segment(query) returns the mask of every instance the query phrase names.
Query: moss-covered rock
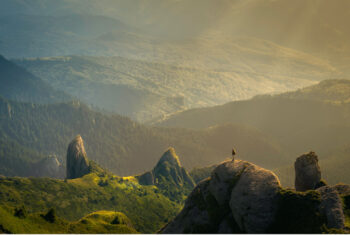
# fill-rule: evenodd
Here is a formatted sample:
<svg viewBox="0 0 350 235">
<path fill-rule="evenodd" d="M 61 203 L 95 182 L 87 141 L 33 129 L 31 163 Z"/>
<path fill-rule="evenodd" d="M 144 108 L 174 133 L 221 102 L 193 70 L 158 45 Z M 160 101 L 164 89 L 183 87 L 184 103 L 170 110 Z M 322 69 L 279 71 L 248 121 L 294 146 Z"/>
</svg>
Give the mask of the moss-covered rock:
<svg viewBox="0 0 350 235">
<path fill-rule="evenodd" d="M 147 172 L 141 175 L 137 176 L 140 184 L 145 185 L 155 185 L 159 188 L 161 193 L 168 197 L 172 200 L 182 203 L 190 192 L 194 188 L 195 184 L 192 178 L 188 173 L 181 165 L 179 158 L 176 154 L 174 148 L 169 148 L 162 156 L 152 171 Z"/>
<path fill-rule="evenodd" d="M 319 192 L 312 190 L 305 192 L 297 192 L 293 190 L 281 189 L 278 193 L 278 207 L 274 223 L 272 225 L 269 229 L 269 232 L 278 233 L 322 233 L 322 227 L 326 222 L 326 217 L 319 212 L 319 207 L 321 203 L 321 196 Z"/>
<path fill-rule="evenodd" d="M 167 224 L 160 232 L 165 233 L 342 233 L 348 231 L 344 224 L 344 220 L 340 219 L 344 210 L 346 225 L 350 225 L 350 185 L 323 186 L 315 190 L 309 190 L 305 192 L 299 192 L 293 189 L 282 189 L 278 177 L 272 172 L 247 162 L 236 160 L 222 163 L 215 168 L 210 177 L 200 182 L 192 192 L 186 201 L 183 209 L 174 220 Z M 228 194 L 231 201 L 226 200 Z"/>
</svg>

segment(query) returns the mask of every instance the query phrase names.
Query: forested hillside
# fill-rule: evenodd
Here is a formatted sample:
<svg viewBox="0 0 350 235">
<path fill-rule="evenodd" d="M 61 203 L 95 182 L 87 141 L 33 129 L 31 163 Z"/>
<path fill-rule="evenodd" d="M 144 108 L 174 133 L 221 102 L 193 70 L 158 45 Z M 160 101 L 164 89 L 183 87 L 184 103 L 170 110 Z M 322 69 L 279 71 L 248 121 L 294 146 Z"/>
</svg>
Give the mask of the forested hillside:
<svg viewBox="0 0 350 235">
<path fill-rule="evenodd" d="M 228 45 L 223 48 L 222 54 L 216 51 L 211 53 L 214 58 L 193 62 L 191 55 L 179 45 L 169 45 L 170 49 L 164 48 L 158 53 L 164 53 L 171 61 L 151 62 L 138 59 L 129 59 L 122 57 L 108 57 L 76 56 L 22 59 L 13 61 L 44 80 L 56 89 L 66 92 L 88 104 L 116 113 L 128 116 L 143 122 L 152 120 L 185 109 L 223 104 L 230 101 L 250 98 L 257 94 L 288 91 L 312 84 L 327 77 L 326 74 L 331 74 L 334 68 L 306 55 L 280 48 L 276 45 L 266 43 L 251 39 L 236 39 L 232 41 L 227 38 Z M 271 50 L 276 51 L 285 50 L 283 58 L 277 58 L 283 65 L 274 65 L 274 55 Z M 231 61 L 224 63 L 218 63 L 215 57 L 229 57 Z M 254 53 L 261 54 L 262 60 L 251 61 Z M 231 47 L 234 54 L 224 55 L 227 51 L 227 46 Z M 199 47 L 194 41 L 190 43 L 189 48 Z M 280 68 L 271 72 L 271 66 Z M 209 46 L 214 47 L 215 43 L 210 41 Z M 254 69 L 246 69 L 254 63 Z M 174 50 L 170 57 L 168 50 Z M 235 57 L 247 59 L 236 60 Z M 206 58 L 205 54 L 199 58 Z M 205 44 L 209 43 L 204 40 Z"/>
<path fill-rule="evenodd" d="M 6 98 L 25 102 L 42 103 L 50 103 L 66 101 L 70 99 L 69 95 L 61 91 L 56 91 L 49 85 L 45 82 L 39 78 L 33 75 L 21 67 L 9 61 L 0 55 L 0 95 Z"/>
<path fill-rule="evenodd" d="M 239 154 L 244 159 L 266 163 L 269 167 L 278 166 L 284 163 L 280 148 L 261 133 L 253 129 L 229 125 L 200 131 L 177 128 L 166 128 L 148 127 L 135 123 L 128 118 L 116 115 L 106 115 L 90 110 L 87 106 L 76 101 L 65 103 L 46 105 L 41 105 L 8 101 L 1 98 L 0 103 L 1 120 L 0 125 L 0 139 L 17 143 L 32 150 L 33 154 L 39 152 L 38 160 L 43 155 L 56 155 L 64 164 L 67 145 L 74 136 L 80 134 L 87 143 L 87 149 L 91 158 L 106 168 L 119 175 L 129 175 L 141 173 L 152 169 L 162 152 L 170 146 L 175 147 L 184 166 L 188 169 L 197 166 L 203 166 L 221 161 L 230 155 L 230 146 L 235 145 L 240 150 Z M 12 156 L 3 156 L 8 166 L 17 167 L 11 163 L 15 158 L 24 160 L 14 148 Z M 265 161 L 264 157 L 268 159 L 279 159 L 271 161 L 272 165 Z M 254 143 L 253 147 L 250 143 Z"/>
<path fill-rule="evenodd" d="M 304 152 L 312 150 L 317 152 L 325 169 L 325 173 L 330 181 L 337 182 L 342 178 L 345 182 L 349 182 L 349 178 L 336 173 L 338 167 L 347 166 L 346 155 L 343 150 L 349 145 L 350 134 L 350 113 L 349 92 L 350 84 L 349 80 L 327 80 L 316 85 L 304 88 L 297 91 L 275 95 L 258 96 L 250 100 L 227 103 L 225 105 L 207 108 L 189 110 L 172 116 L 167 120 L 159 123 L 163 126 L 182 127 L 200 129 L 215 125 L 221 125 L 224 123 L 229 123 L 237 125 L 246 125 L 256 128 L 279 144 L 290 159 L 281 178 L 283 182 L 292 182 L 293 178 L 293 172 L 287 169 L 292 167 L 294 157 L 299 155 Z M 284 177 L 288 175 L 288 180 Z"/>
<path fill-rule="evenodd" d="M 303 89 L 294 93 L 288 93 L 272 96 L 268 95 L 264 96 L 258 96 L 249 100 L 228 103 L 224 105 L 207 108 L 189 110 L 172 116 L 159 124 L 163 126 L 182 127 L 199 129 L 221 124 L 226 123 L 230 123 L 238 125 L 246 125 L 254 127 L 278 141 L 283 146 L 293 154 L 297 154 L 308 149 L 313 149 L 322 155 L 327 151 L 340 147 L 348 142 L 350 123 L 350 106 L 347 100 L 348 93 L 342 91 L 350 87 L 348 80 L 338 80 L 334 81 L 325 81 L 316 86 Z M 330 93 L 337 96 L 339 98 L 332 98 L 339 102 L 329 102 Z M 320 93 L 317 99 L 313 98 L 315 93 Z M 321 88 L 326 86 L 329 90 Z M 315 92 L 307 92 L 313 90 Z M 297 94 L 301 94 L 299 98 Z"/>
</svg>

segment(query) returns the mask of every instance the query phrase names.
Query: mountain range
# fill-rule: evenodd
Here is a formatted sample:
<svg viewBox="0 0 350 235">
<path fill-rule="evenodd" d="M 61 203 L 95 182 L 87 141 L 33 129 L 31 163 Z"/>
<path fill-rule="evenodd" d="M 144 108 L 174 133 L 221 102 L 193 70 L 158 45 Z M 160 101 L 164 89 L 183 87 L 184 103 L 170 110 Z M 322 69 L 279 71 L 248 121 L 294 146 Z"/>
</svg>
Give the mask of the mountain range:
<svg viewBox="0 0 350 235">
<path fill-rule="evenodd" d="M 1 96 L 5 98 L 10 99 L 31 103 L 37 103 L 41 104 L 50 103 L 61 102 L 69 100 L 69 95 L 61 91 L 58 91 L 52 88 L 49 84 L 45 82 L 41 79 L 33 75 L 21 67 L 9 61 L 0 55 L 0 84 L 1 82 L 0 92 Z"/>
<path fill-rule="evenodd" d="M 0 21 L 0 233 L 267 233 L 345 233 L 350 231 L 350 185 L 349 163 L 350 147 L 350 83 L 348 79 L 350 56 L 349 1 L 305 0 L 72 0 L 1 0 Z"/>
<path fill-rule="evenodd" d="M 179 52 L 169 53 L 170 48 L 164 48 L 164 52 L 172 60 L 178 56 L 181 56 L 173 61 L 152 62 L 136 59 L 129 59 L 121 57 L 105 57 L 77 56 L 23 59 L 13 61 L 48 83 L 56 89 L 67 93 L 87 103 L 106 111 L 128 116 L 138 121 L 145 122 L 150 122 L 173 113 L 191 108 L 212 106 L 225 103 L 230 101 L 250 98 L 258 94 L 289 91 L 313 84 L 317 81 L 338 76 L 334 68 L 325 62 L 297 52 L 282 48 L 273 44 L 250 39 L 238 39 L 233 41 L 228 40 L 229 45 L 223 47 L 221 53 L 214 49 L 217 43 L 204 40 L 204 47 L 213 49 L 209 57 L 205 54 L 201 55 L 197 52 L 199 61 L 193 60 L 191 55 L 186 56 L 191 49 Z M 192 48 L 198 47 L 197 43 L 190 43 L 187 47 Z M 216 58 L 227 58 L 226 62 L 216 60 Z M 283 54 L 282 58 L 275 58 L 277 53 Z M 177 45 L 178 50 L 183 50 L 181 45 Z M 254 64 L 254 68 L 250 66 Z"/>
<path fill-rule="evenodd" d="M 349 80 L 325 80 L 316 85 L 304 88 L 294 92 L 290 92 L 277 95 L 269 95 L 257 96 L 250 100 L 231 102 L 221 106 L 188 110 L 171 116 L 167 119 L 157 123 L 162 126 L 200 129 L 228 123 L 241 126 L 241 125 L 250 126 L 257 129 L 276 142 L 283 150 L 288 158 L 309 150 L 317 151 L 320 156 L 322 165 L 323 160 L 328 158 L 332 160 L 331 156 L 337 155 L 336 152 L 343 152 L 349 145 L 349 127 L 350 119 L 349 92 L 350 84 Z M 335 165 L 341 166 L 346 161 L 332 161 L 333 171 L 338 168 Z M 289 174 L 289 185 L 291 181 L 293 174 Z M 341 178 L 348 183 L 348 176 Z M 328 171 L 327 165 L 325 160 L 325 172 Z M 330 175 L 329 179 L 334 182 Z"/>
<path fill-rule="evenodd" d="M 15 61 L 56 88 L 106 111 L 128 116 L 138 121 L 150 123 L 159 118 L 185 109 L 218 105 L 235 100 L 247 99 L 262 93 L 278 93 L 293 90 L 314 84 L 325 79 L 344 78 L 348 72 L 347 67 L 349 52 L 346 45 L 348 32 L 345 22 L 348 16 L 344 10 L 348 3 L 342 0 L 334 4 L 320 0 L 297 1 L 292 4 L 284 1 L 251 0 L 247 1 L 207 0 L 177 1 L 173 0 L 144 2 L 144 0 L 134 0 L 129 2 L 104 0 L 104 4 L 97 0 L 79 1 L 60 1 L 56 3 L 46 0 L 34 0 L 30 6 L 23 0 L 8 1 L 4 0 L 0 23 L 0 51 L 8 58 L 26 59 Z M 308 24 L 302 24 L 288 20 L 291 15 L 296 14 L 303 20 L 305 15 L 314 15 L 315 10 L 319 16 L 311 19 Z M 128 9 L 132 17 L 120 9 Z M 322 19 L 333 18 L 326 24 Z M 335 46 L 328 44 L 332 40 L 336 41 Z M 45 58 L 28 59 L 28 57 L 51 57 Z M 182 24 L 191 17 L 191 23 Z M 292 32 L 295 37 L 287 37 Z M 276 30 L 271 33 L 270 26 Z M 256 17 L 245 17 L 251 15 Z"/>
<path fill-rule="evenodd" d="M 349 80 L 328 80 L 315 85 L 292 92 L 275 95 L 258 96 L 249 100 L 232 102 L 221 106 L 183 111 L 155 122 L 158 125 L 166 127 L 149 127 L 135 123 L 128 118 L 113 114 L 100 114 L 77 100 L 59 104 L 34 104 L 2 99 L 1 104 L 3 116 L 1 123 L 1 140 L 4 145 L 1 174 L 27 176 L 44 176 L 49 174 L 36 170 L 38 165 L 47 167 L 65 166 L 64 147 L 76 133 L 80 133 L 89 144 L 92 159 L 113 172 L 120 175 L 140 174 L 153 166 L 161 152 L 169 146 L 175 146 L 185 167 L 189 169 L 211 165 L 228 157 L 230 152 L 228 145 L 238 149 L 239 158 L 255 162 L 269 169 L 287 169 L 294 156 L 308 150 L 316 150 L 320 155 L 321 161 L 338 156 L 337 152 L 343 153 L 348 146 L 349 88 Z M 290 185 L 293 178 L 289 171 L 283 170 L 281 178 L 283 183 Z M 46 89 L 34 90 L 35 96 L 47 96 Z M 337 162 L 329 165 L 334 169 L 344 161 Z M 334 174 L 330 173 L 328 179 L 332 182 L 340 177 L 332 178 Z M 62 169 L 55 173 L 55 177 L 62 177 Z M 47 82 L 26 72 L 43 84 Z M 18 101 L 29 99 L 18 96 Z M 21 71 L 25 70 L 7 61 Z M 329 174 L 326 166 L 324 173 Z M 50 155 L 56 156 L 53 158 L 46 158 Z M 20 166 L 26 166 L 24 171 Z M 342 178 L 347 182 L 347 177 Z"/>
</svg>

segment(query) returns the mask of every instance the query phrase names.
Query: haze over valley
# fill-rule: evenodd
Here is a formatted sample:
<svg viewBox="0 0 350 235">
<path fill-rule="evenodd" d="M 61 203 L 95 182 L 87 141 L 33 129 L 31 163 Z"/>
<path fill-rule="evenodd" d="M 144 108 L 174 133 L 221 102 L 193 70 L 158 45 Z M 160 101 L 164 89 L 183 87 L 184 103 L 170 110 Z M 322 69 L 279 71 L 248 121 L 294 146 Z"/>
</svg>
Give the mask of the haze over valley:
<svg viewBox="0 0 350 235">
<path fill-rule="evenodd" d="M 33 0 L 1 0 L 0 15 L 0 233 L 278 233 L 349 233 L 350 229 L 350 81 L 350 58 L 349 1 L 304 0 Z"/>
</svg>

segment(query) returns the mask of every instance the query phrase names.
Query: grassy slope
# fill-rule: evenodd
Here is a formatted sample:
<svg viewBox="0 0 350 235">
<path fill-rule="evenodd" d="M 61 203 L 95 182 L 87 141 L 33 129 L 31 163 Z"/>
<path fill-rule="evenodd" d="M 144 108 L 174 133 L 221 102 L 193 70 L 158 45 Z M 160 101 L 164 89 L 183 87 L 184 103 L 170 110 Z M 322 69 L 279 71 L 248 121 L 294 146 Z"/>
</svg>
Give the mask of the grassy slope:
<svg viewBox="0 0 350 235">
<path fill-rule="evenodd" d="M 124 233 L 122 234 L 129 233 L 137 233 L 135 229 L 133 229 L 131 222 L 128 217 L 126 217 L 123 213 L 119 212 L 105 211 L 100 211 L 89 214 L 78 221 L 70 224 L 68 231 L 70 233 Z"/>
<path fill-rule="evenodd" d="M 30 213 L 43 211 L 49 208 L 56 208 L 58 216 L 72 221 L 76 220 L 89 213 L 100 210 L 111 210 L 123 212 L 131 219 L 137 231 L 146 232 L 155 232 L 170 219 L 174 217 L 179 210 L 179 206 L 157 192 L 157 188 L 153 186 L 142 186 L 138 184 L 136 179 L 132 177 L 122 178 L 103 173 L 92 173 L 81 178 L 65 181 L 46 178 L 0 178 L 0 204 L 15 207 L 19 205 L 25 205 L 27 209 Z"/>
<path fill-rule="evenodd" d="M 28 215 L 24 218 L 14 216 L 14 211 L 12 208 L 0 206 L 0 232 L 13 233 L 17 234 L 32 233 L 43 234 L 54 233 L 58 234 L 63 233 L 124 233 L 138 233 L 132 226 L 130 221 L 123 213 L 108 211 L 98 211 L 85 216 L 78 221 L 70 222 L 57 216 L 54 222 L 49 222 L 43 217 L 41 213 L 33 213 Z M 117 216 L 119 223 L 115 224 L 111 223 Z"/>
</svg>

